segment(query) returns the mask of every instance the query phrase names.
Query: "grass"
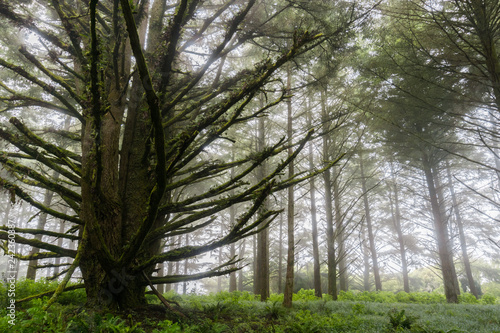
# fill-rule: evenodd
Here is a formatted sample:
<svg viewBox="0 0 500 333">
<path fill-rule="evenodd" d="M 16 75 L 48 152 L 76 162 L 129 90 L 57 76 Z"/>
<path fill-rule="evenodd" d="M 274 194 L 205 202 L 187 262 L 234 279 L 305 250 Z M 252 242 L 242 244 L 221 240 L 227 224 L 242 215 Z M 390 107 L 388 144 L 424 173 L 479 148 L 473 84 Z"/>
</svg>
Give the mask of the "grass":
<svg viewBox="0 0 500 333">
<path fill-rule="evenodd" d="M 425 293 L 397 294 L 386 292 L 353 292 L 341 293 L 338 301 L 333 301 L 326 297 L 318 300 L 310 290 L 302 290 L 294 295 L 294 304 L 292 309 L 286 309 L 281 304 L 283 295 L 272 295 L 267 302 L 260 302 L 253 294 L 245 292 L 224 292 L 202 296 L 198 295 L 179 296 L 172 292 L 165 294 L 168 299 L 177 301 L 186 318 L 174 313 L 165 311 L 161 306 L 151 306 L 140 311 L 111 314 L 86 311 L 83 306 L 85 296 L 82 290 L 71 292 L 70 297 L 65 296 L 48 311 L 42 311 L 43 300 L 34 300 L 17 309 L 15 326 L 9 324 L 5 305 L 1 307 L 0 331 L 19 332 L 27 333 L 36 332 L 192 332 L 208 333 L 223 332 L 284 332 L 289 333 L 302 332 L 306 333 L 325 332 L 475 332 L 500 333 L 500 306 L 494 297 L 486 297 L 482 300 L 475 300 L 466 295 L 461 296 L 462 304 L 446 304 L 442 294 Z M 54 286 L 45 282 L 32 282 L 20 281 L 17 291 L 21 294 L 35 290 L 40 291 Z M 154 297 L 148 296 L 150 303 L 158 303 Z"/>
</svg>

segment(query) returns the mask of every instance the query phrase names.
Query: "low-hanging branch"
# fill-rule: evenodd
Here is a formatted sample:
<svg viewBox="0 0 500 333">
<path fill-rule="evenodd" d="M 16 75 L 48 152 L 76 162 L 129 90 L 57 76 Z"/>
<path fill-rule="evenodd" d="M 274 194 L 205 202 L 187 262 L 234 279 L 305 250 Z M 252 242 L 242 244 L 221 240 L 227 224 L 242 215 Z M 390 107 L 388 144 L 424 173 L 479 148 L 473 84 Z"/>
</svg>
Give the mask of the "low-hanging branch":
<svg viewBox="0 0 500 333">
<path fill-rule="evenodd" d="M 24 244 L 56 253 L 62 256 L 70 257 L 74 258 L 76 255 L 76 251 L 64 248 L 48 243 L 35 239 L 28 239 L 23 237 L 19 235 L 16 235 L 16 243 Z M 0 239 L 4 240 L 8 240 L 9 232 L 0 231 Z"/>
<path fill-rule="evenodd" d="M 35 299 L 53 295 L 56 291 L 57 290 L 50 290 L 52 291 L 47 291 L 39 294 L 27 297 L 22 299 L 16 300 L 16 304 L 18 304 L 29 301 Z M 64 289 L 65 292 L 80 289 L 85 288 L 85 286 L 82 282 L 82 284 L 79 284 L 67 286 Z"/>
<path fill-rule="evenodd" d="M 49 236 L 57 238 L 61 238 L 68 239 L 72 241 L 75 241 L 80 239 L 80 237 L 78 236 L 65 233 L 60 233 L 46 230 L 42 229 L 20 228 L 14 228 L 14 229 L 16 233 L 23 233 L 33 235 L 42 235 Z M 4 230 L 6 231 L 11 229 L 13 228 L 9 228 L 6 226 L 0 226 L 0 230 Z"/>
</svg>

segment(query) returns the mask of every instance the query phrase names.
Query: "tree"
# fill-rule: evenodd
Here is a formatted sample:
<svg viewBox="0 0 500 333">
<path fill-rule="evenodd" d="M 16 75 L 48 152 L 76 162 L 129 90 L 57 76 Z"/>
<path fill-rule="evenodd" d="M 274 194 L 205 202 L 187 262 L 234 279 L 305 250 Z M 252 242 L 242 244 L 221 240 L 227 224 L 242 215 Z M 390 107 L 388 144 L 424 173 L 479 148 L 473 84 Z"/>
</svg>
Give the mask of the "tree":
<svg viewBox="0 0 500 333">
<path fill-rule="evenodd" d="M 290 308 L 292 305 L 293 290 L 294 280 L 295 250 L 295 239 L 294 235 L 295 231 L 295 213 L 294 190 L 293 186 L 288 187 L 287 222 L 287 241 L 288 245 L 287 254 L 285 284 L 283 306 Z M 293 154 L 292 148 L 293 128 L 293 112 L 291 99 L 287 99 L 287 137 L 289 146 L 288 153 L 288 157 Z M 291 67 L 287 66 L 287 95 L 290 95 L 291 91 L 292 80 Z M 294 163 L 292 160 L 288 167 L 288 176 L 291 178 L 294 174 Z"/>
<path fill-rule="evenodd" d="M 0 161 L 14 178 L 0 177 L 0 185 L 41 211 L 72 224 L 71 234 L 42 232 L 46 236 L 70 239 L 76 235 L 79 239 L 78 250 L 72 250 L 27 237 L 18 236 L 16 241 L 43 249 L 38 255 L 18 256 L 22 259 L 68 257 L 75 258 L 54 296 L 63 290 L 78 266 L 82 274 L 88 306 L 112 309 L 141 307 L 145 302 L 144 293 L 147 285 L 179 282 L 230 273 L 235 270 L 234 259 L 203 272 L 177 276 L 151 277 L 157 263 L 181 261 L 237 241 L 262 230 L 277 216 L 278 212 L 270 210 L 251 220 L 270 193 L 287 188 L 307 177 L 280 180 L 277 176 L 290 164 L 312 134 L 294 143 L 294 150 L 257 182 L 251 182 L 247 176 L 267 159 L 287 152 L 286 141 L 278 141 L 261 152 L 225 162 L 203 152 L 224 138 L 228 129 L 241 126 L 280 102 L 284 96 L 269 94 L 268 104 L 261 108 L 249 108 L 249 103 L 283 65 L 326 39 L 324 35 L 297 30 L 287 48 L 278 48 L 264 59 L 229 75 L 216 78 L 214 70 L 226 55 L 248 48 L 266 37 L 262 32 L 273 18 L 284 13 L 283 8 L 274 8 L 265 15 L 255 15 L 261 7 L 268 4 L 255 1 L 224 1 L 205 6 L 204 2 L 182 0 L 171 6 L 161 0 L 132 2 L 126 1 L 40 1 L 26 4 L 1 0 L 0 14 L 26 32 L 37 36 L 41 42 L 27 42 L 16 51 L 3 44 L 9 53 L 1 53 L 0 66 L 10 70 L 11 76 L 2 78 L 2 102 L 7 109 L 25 108 L 52 116 L 68 115 L 79 121 L 80 127 L 70 135 L 81 143 L 78 149 L 64 148 L 58 143 L 68 137 L 64 131 L 53 132 L 55 140 L 35 134 L 31 128 L 16 117 L 10 119 L 11 127 L 0 128 L 0 136 L 19 151 L 8 150 L 0 154 Z M 230 231 L 221 237 L 160 251 L 162 240 L 184 235 L 209 227 L 215 221 L 210 217 L 238 203 L 247 203 L 247 210 L 239 215 Z M 44 206 L 32 192 L 33 188 L 49 189 L 68 206 L 66 213 Z M 48 14 L 56 18 L 49 28 L 43 21 Z M 232 168 L 237 168 L 236 176 L 229 178 L 225 173 Z M 48 169 L 60 174 L 59 181 L 47 174 Z M 0 232 L 0 238 L 7 239 L 7 232 Z M 29 235 L 31 231 L 17 230 Z"/>
<path fill-rule="evenodd" d="M 359 161 L 361 180 L 363 196 L 363 200 L 365 215 L 365 220 L 368 233 L 369 248 L 371 254 L 372 266 L 374 275 L 376 291 L 382 291 L 382 286 L 379 269 L 377 253 L 375 243 L 375 238 L 373 230 L 373 225 L 371 216 L 371 212 L 368 197 L 368 191 L 365 169 L 364 164 L 365 164 L 362 146 L 359 152 Z"/>
<path fill-rule="evenodd" d="M 380 131 L 391 150 L 395 152 L 396 157 L 401 162 L 408 161 L 423 172 L 432 214 L 433 227 L 447 302 L 457 302 L 459 290 L 445 208 L 445 202 L 440 185 L 440 168 L 447 155 L 455 151 L 457 141 L 453 129 L 459 122 L 459 117 L 449 117 L 450 113 L 460 114 L 464 110 L 460 94 L 456 94 L 453 88 L 460 84 L 459 79 L 452 75 L 444 75 L 435 68 L 424 65 L 428 59 L 411 47 L 416 43 L 412 33 L 405 34 L 424 27 L 415 22 L 407 22 L 403 29 L 390 31 L 396 35 L 386 35 L 381 38 L 387 43 L 382 52 L 385 56 L 385 66 L 383 70 L 370 70 L 379 78 L 386 79 L 379 90 L 385 114 L 374 114 L 383 124 Z"/>
</svg>

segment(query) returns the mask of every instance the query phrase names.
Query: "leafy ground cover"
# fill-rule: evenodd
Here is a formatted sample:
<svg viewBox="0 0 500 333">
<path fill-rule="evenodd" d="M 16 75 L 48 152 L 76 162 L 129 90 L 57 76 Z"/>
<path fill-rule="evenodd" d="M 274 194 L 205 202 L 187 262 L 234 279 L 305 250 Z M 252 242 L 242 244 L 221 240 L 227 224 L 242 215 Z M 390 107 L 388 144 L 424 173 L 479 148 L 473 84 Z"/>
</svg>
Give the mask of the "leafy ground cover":
<svg viewBox="0 0 500 333">
<path fill-rule="evenodd" d="M 0 331 L 7 332 L 165 332 L 198 332 L 202 333 L 221 332 L 303 332 L 307 333 L 322 332 L 500 332 L 500 309 L 499 300 L 492 296 L 485 295 L 480 301 L 468 294 L 462 295 L 460 304 L 446 304 L 444 295 L 436 293 L 347 292 L 340 293 L 338 301 L 333 301 L 326 296 L 322 299 L 316 298 L 312 290 L 300 290 L 294 297 L 294 305 L 292 309 L 285 309 L 281 304 L 284 295 L 273 294 L 267 302 L 259 302 L 253 294 L 246 292 L 224 292 L 208 295 L 192 295 L 180 296 L 172 292 L 165 294 L 175 311 L 166 311 L 153 296 L 149 297 L 150 304 L 134 312 L 111 314 L 107 314 L 96 311 L 90 312 L 83 307 L 85 296 L 83 290 L 72 291 L 63 295 L 56 304 L 47 311 L 42 310 L 43 299 L 36 299 L 17 307 L 15 325 L 10 325 L 6 308 L 7 302 L 5 286 L 0 285 L 0 299 L 2 303 L 0 325 Z M 37 282 L 21 281 L 16 286 L 16 297 L 21 298 L 30 294 L 54 288 L 55 284 L 44 281 Z"/>
</svg>

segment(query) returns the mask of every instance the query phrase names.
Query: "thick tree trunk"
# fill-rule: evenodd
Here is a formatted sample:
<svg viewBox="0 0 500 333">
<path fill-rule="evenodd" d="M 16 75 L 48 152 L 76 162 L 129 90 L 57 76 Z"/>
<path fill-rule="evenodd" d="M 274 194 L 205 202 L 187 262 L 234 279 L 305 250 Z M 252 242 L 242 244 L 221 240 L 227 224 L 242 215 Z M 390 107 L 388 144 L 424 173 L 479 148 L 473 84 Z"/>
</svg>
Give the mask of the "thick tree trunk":
<svg viewBox="0 0 500 333">
<path fill-rule="evenodd" d="M 290 186 L 288 190 L 287 226 L 288 247 L 287 254 L 287 265 L 285 281 L 284 300 L 283 305 L 288 308 L 292 307 L 292 302 L 294 279 L 295 250 L 294 229 L 295 225 L 294 220 L 295 209 L 294 208 L 295 204 L 294 199 L 294 187 Z M 291 99 L 287 99 L 288 126 L 287 135 L 290 147 L 288 150 L 288 154 L 290 157 L 293 153 L 291 146 L 293 133 L 292 120 L 293 122 L 292 113 L 292 108 Z M 287 95 L 290 95 L 291 91 L 291 67 L 288 65 L 287 72 Z M 294 162 L 291 161 L 288 168 L 288 178 L 292 177 L 294 174 Z"/>
<path fill-rule="evenodd" d="M 451 173 L 451 169 L 448 161 L 446 161 L 446 167 L 448 182 L 449 189 L 451 194 L 453 209 L 457 226 L 459 232 L 459 236 L 462 253 L 462 257 L 464 262 L 464 267 L 466 274 L 468 282 L 469 287 L 472 294 L 477 298 L 479 298 L 479 294 L 473 277 L 467 248 L 467 244 L 464 230 L 462 218 L 460 213 L 459 206 L 455 190 Z"/>
<path fill-rule="evenodd" d="M 368 193 L 366 183 L 366 179 L 364 169 L 364 164 L 362 152 L 359 152 L 360 158 L 360 169 L 362 186 L 364 207 L 365 211 L 365 218 L 368 234 L 369 245 L 371 254 L 372 264 L 374 275 L 375 283 L 375 287 L 377 291 L 382 290 L 382 286 L 379 269 L 377 254 L 371 216 L 371 213 L 368 198 Z"/>
<path fill-rule="evenodd" d="M 457 303 L 458 301 L 459 290 L 458 281 L 453 260 L 453 254 L 450 250 L 447 223 L 441 206 L 439 202 L 435 184 L 435 177 L 428 158 L 425 153 L 423 155 L 423 167 L 427 184 L 430 199 L 437 245 L 443 280 L 446 298 L 448 303 Z"/>
</svg>

